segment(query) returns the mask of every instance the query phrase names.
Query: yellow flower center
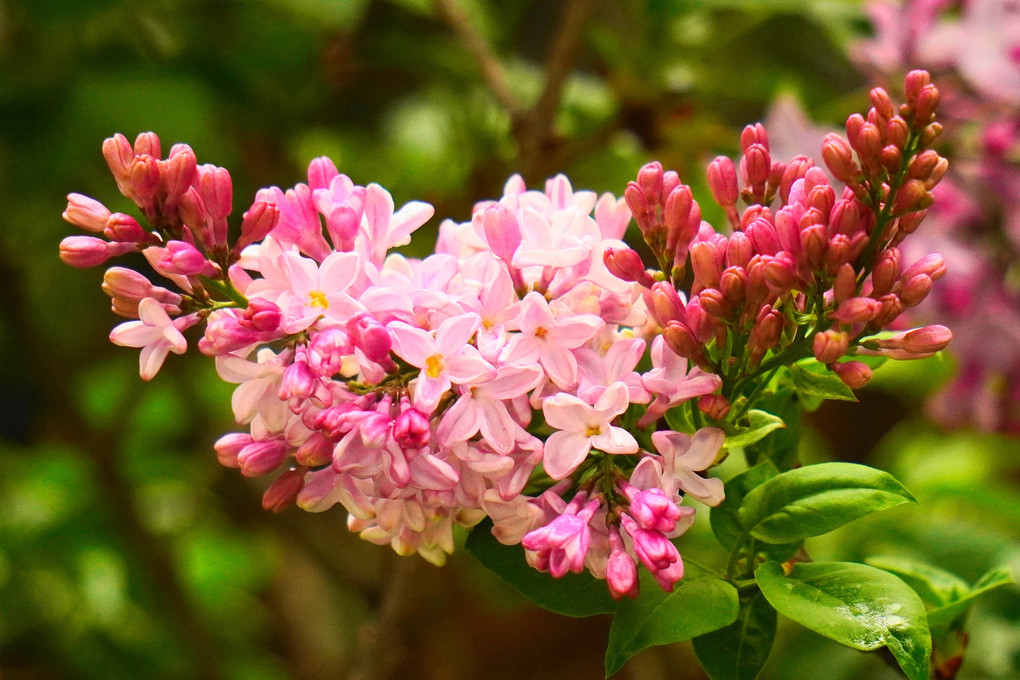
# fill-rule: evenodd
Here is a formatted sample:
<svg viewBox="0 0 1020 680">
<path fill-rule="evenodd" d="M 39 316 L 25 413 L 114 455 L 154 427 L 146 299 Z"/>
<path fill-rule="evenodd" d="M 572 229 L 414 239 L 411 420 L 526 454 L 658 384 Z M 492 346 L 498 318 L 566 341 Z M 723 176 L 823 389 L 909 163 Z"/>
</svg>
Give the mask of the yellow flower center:
<svg viewBox="0 0 1020 680">
<path fill-rule="evenodd" d="M 426 359 L 425 371 L 427 376 L 431 378 L 438 378 L 445 367 L 445 363 L 442 355 L 437 354 L 431 356 Z"/>
<path fill-rule="evenodd" d="M 325 293 L 321 291 L 316 290 L 310 292 L 308 295 L 309 301 L 309 305 L 321 308 L 322 310 L 328 309 L 329 305 L 328 299 Z"/>
<path fill-rule="evenodd" d="M 547 330 L 543 327 L 538 327 L 535 331 L 535 336 L 541 338 L 545 337 L 546 333 L 547 335 Z"/>
<path fill-rule="evenodd" d="M 589 426 L 586 432 L 586 436 L 592 437 L 597 436 L 601 434 L 601 426 Z"/>
</svg>

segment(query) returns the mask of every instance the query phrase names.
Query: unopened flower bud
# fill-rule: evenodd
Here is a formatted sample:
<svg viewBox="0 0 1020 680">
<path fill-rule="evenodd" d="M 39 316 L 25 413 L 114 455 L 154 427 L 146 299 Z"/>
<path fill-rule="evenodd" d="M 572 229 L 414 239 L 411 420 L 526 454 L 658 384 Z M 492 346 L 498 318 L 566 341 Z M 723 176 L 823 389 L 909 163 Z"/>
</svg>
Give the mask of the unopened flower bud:
<svg viewBox="0 0 1020 680">
<path fill-rule="evenodd" d="M 304 470 L 296 468 L 291 468 L 278 477 L 265 491 L 262 498 L 262 506 L 264 510 L 279 513 L 293 505 L 304 484 Z"/>
<path fill-rule="evenodd" d="M 926 149 L 913 157 L 910 162 L 908 168 L 908 173 L 911 178 L 925 180 L 933 171 L 940 158 L 937 152 L 931 149 Z"/>
<path fill-rule="evenodd" d="M 204 254 L 193 245 L 183 241 L 168 241 L 165 247 L 161 249 L 161 256 L 158 261 L 159 267 L 170 274 L 183 275 L 200 275 L 214 277 L 219 273 L 218 267 L 207 259 Z"/>
<path fill-rule="evenodd" d="M 151 235 L 143 229 L 134 217 L 121 213 L 112 213 L 108 219 L 104 231 L 104 235 L 112 241 L 141 243 L 149 239 Z"/>
<path fill-rule="evenodd" d="M 160 170 L 158 161 L 152 156 L 145 155 L 135 157 L 129 169 L 130 179 L 131 197 L 143 200 L 150 199 L 155 195 L 160 186 Z"/>
<path fill-rule="evenodd" d="M 368 314 L 359 314 L 349 320 L 347 326 L 348 334 L 356 347 L 371 361 L 387 367 L 394 363 L 389 355 L 392 347 L 392 338 L 388 329 Z"/>
<path fill-rule="evenodd" d="M 954 335 L 947 327 L 939 325 L 931 325 L 924 327 L 910 330 L 896 335 L 891 338 L 881 340 L 877 343 L 880 348 L 897 349 L 903 349 L 911 354 L 929 356 L 946 348 Z"/>
<path fill-rule="evenodd" d="M 609 272 L 621 280 L 629 282 L 635 282 L 648 289 L 655 283 L 655 279 L 646 271 L 640 256 L 637 252 L 629 248 L 615 248 L 609 247 L 603 251 L 603 261 Z"/>
<path fill-rule="evenodd" d="M 780 290 L 789 290 L 796 285 L 797 279 L 796 263 L 788 253 L 782 252 L 775 256 L 767 256 L 762 258 L 765 280 Z"/>
<path fill-rule="evenodd" d="M 153 131 L 139 133 L 136 138 L 133 149 L 135 156 L 148 155 L 156 159 L 162 158 L 160 139 Z"/>
<path fill-rule="evenodd" d="M 787 163 L 779 184 L 779 194 L 781 199 L 784 204 L 788 203 L 790 191 L 794 183 L 798 180 L 803 178 L 809 168 L 813 167 L 813 161 L 807 157 L 802 155 L 795 157 Z"/>
<path fill-rule="evenodd" d="M 494 254 L 508 264 L 512 262 L 514 254 L 520 245 L 522 238 L 520 228 L 515 213 L 505 206 L 498 202 L 484 209 L 482 216 L 482 226 L 486 241 Z"/>
<path fill-rule="evenodd" d="M 894 145 L 889 144 L 883 147 L 879 154 L 879 162 L 886 171 L 892 175 L 899 171 L 902 155 L 901 149 Z"/>
<path fill-rule="evenodd" d="M 896 248 L 890 248 L 881 252 L 876 259 L 875 266 L 871 276 L 872 282 L 873 294 L 880 296 L 889 293 L 900 276 L 900 250 Z"/>
<path fill-rule="evenodd" d="M 905 93 L 908 106 L 913 107 L 920 94 L 922 88 L 931 84 L 931 78 L 929 73 L 924 70 L 912 70 L 905 76 Z"/>
<path fill-rule="evenodd" d="M 830 213 L 829 224 L 834 234 L 838 234 L 849 235 L 853 233 L 859 228 L 860 220 L 860 209 L 857 201 L 840 199 L 834 205 Z"/>
<path fill-rule="evenodd" d="M 692 267 L 696 282 L 702 287 L 717 287 L 722 270 L 716 248 L 713 244 L 705 241 L 699 241 L 692 244 L 690 251 Z"/>
<path fill-rule="evenodd" d="M 754 247 L 751 241 L 744 232 L 734 232 L 728 239 L 725 262 L 727 266 L 746 267 L 751 258 L 754 254 Z"/>
<path fill-rule="evenodd" d="M 824 139 L 822 147 L 822 158 L 829 170 L 836 179 L 845 182 L 856 181 L 860 173 L 860 169 L 853 157 L 853 153 L 849 144 L 843 137 L 835 133 L 829 133 Z"/>
<path fill-rule="evenodd" d="M 832 329 L 816 334 L 813 340 L 812 350 L 815 357 L 818 361 L 825 364 L 829 364 L 834 362 L 841 358 L 846 353 L 849 346 L 849 338 L 848 334 L 837 329 Z"/>
<path fill-rule="evenodd" d="M 185 144 L 178 144 L 173 147 L 166 163 L 165 186 L 168 195 L 177 196 L 184 193 L 194 182 L 197 176 L 197 158 L 191 147 Z"/>
<path fill-rule="evenodd" d="M 949 168 L 949 160 L 941 156 L 933 169 L 932 169 L 931 173 L 924 181 L 925 188 L 930 191 L 932 189 L 942 180 Z"/>
<path fill-rule="evenodd" d="M 326 465 L 332 462 L 335 442 L 321 432 L 315 432 L 299 446 L 294 455 L 296 462 L 307 467 L 314 468 Z M 336 440 L 340 439 L 343 435 L 337 434 Z"/>
<path fill-rule="evenodd" d="M 112 173 L 119 185 L 129 183 L 131 174 L 131 166 L 135 158 L 135 154 L 131 144 L 124 135 L 119 133 L 103 141 L 102 152 Z"/>
<path fill-rule="evenodd" d="M 833 299 L 837 305 L 854 296 L 857 291 L 856 271 L 850 263 L 845 263 L 836 270 L 835 277 L 832 289 L 833 293 Z"/>
<path fill-rule="evenodd" d="M 890 119 L 895 115 L 895 110 L 891 99 L 886 91 L 880 87 L 876 87 L 869 92 L 869 96 L 873 105 L 876 110 L 883 118 Z"/>
<path fill-rule="evenodd" d="M 700 397 L 697 404 L 700 411 L 708 416 L 717 420 L 723 420 L 730 411 L 730 403 L 722 394 L 708 394 Z"/>
<path fill-rule="evenodd" d="M 768 180 L 771 167 L 771 161 L 768 150 L 762 144 L 754 143 L 749 146 L 745 151 L 742 161 L 742 166 L 746 174 L 746 182 L 748 186 L 764 185 Z"/>
<path fill-rule="evenodd" d="M 695 236 L 700 225 L 700 218 L 695 225 L 691 219 L 693 209 L 696 205 L 689 186 L 684 185 L 678 185 L 668 195 L 665 203 L 664 212 L 665 223 L 667 228 L 666 247 L 667 251 L 674 252 L 679 247 L 686 253 L 690 242 Z"/>
<path fill-rule="evenodd" d="M 925 203 L 927 192 L 924 186 L 924 183 L 916 179 L 910 179 L 901 186 L 896 194 L 893 205 L 893 209 L 895 213 L 901 214 L 928 207 Z"/>
<path fill-rule="evenodd" d="M 729 317 L 731 307 L 729 299 L 719 290 L 712 288 L 707 288 L 698 293 L 698 300 L 702 309 L 710 315 L 718 319 L 725 319 Z"/>
<path fill-rule="evenodd" d="M 216 452 L 219 463 L 225 467 L 235 468 L 239 467 L 238 456 L 243 449 L 254 442 L 250 434 L 246 433 L 230 433 L 220 437 L 214 444 L 214 449 Z"/>
<path fill-rule="evenodd" d="M 915 129 L 919 129 L 931 123 L 940 99 L 940 94 L 937 88 L 933 84 L 928 84 L 921 88 L 916 100 L 914 118 L 913 122 Z"/>
<path fill-rule="evenodd" d="M 639 185 L 635 182 L 629 182 L 624 192 L 625 200 L 639 228 L 643 234 L 654 227 L 654 215 L 652 207 Z"/>
<path fill-rule="evenodd" d="M 419 449 L 428 445 L 431 437 L 430 425 L 427 417 L 416 409 L 409 407 L 402 411 L 394 421 L 393 436 L 398 445 L 405 449 Z"/>
<path fill-rule="evenodd" d="M 265 200 L 256 199 L 250 208 L 243 215 L 239 245 L 242 241 L 245 245 L 261 241 L 277 224 L 279 217 L 279 207 Z M 235 251 L 240 251 L 235 246 Z"/>
<path fill-rule="evenodd" d="M 657 282 L 651 287 L 650 294 L 651 304 L 648 306 L 653 316 L 660 326 L 665 327 L 669 321 L 685 321 L 685 307 L 681 298 L 673 286 L 666 282 Z"/>
<path fill-rule="evenodd" d="M 906 144 L 910 132 L 908 123 L 900 116 L 893 116 L 886 125 L 886 138 L 888 143 L 902 150 Z"/>
<path fill-rule="evenodd" d="M 722 207 L 735 205 L 738 195 L 738 191 L 736 170 L 731 160 L 723 156 L 719 156 L 710 163 L 707 169 L 707 176 L 709 187 L 715 201 Z"/>
<path fill-rule="evenodd" d="M 924 274 L 930 277 L 934 281 L 942 277 L 947 271 L 945 260 L 940 254 L 932 253 L 922 258 L 908 267 L 904 271 L 901 278 L 905 281 L 919 274 Z"/>
<path fill-rule="evenodd" d="M 629 554 L 622 549 L 618 549 L 611 552 L 606 565 L 606 580 L 610 594 L 616 601 L 626 597 L 633 599 L 637 597 L 639 592 L 639 584 L 636 561 Z"/>
<path fill-rule="evenodd" d="M 257 440 L 243 447 L 236 458 L 242 474 L 247 477 L 256 477 L 268 474 L 283 464 L 286 459 L 289 447 L 286 441 L 278 439 Z"/>
<path fill-rule="evenodd" d="M 734 305 L 742 301 L 745 295 L 747 278 L 746 273 L 742 267 L 736 267 L 732 266 L 726 268 L 721 275 L 719 291 L 728 303 Z M 710 289 L 701 292 L 707 293 Z M 702 298 L 703 304 L 705 301 L 704 296 Z"/>
<path fill-rule="evenodd" d="M 103 232 L 106 226 L 106 221 L 112 213 L 101 202 L 81 194 L 73 193 L 67 196 L 68 206 L 62 214 L 63 219 L 76 226 L 91 232 L 98 233 Z"/>
<path fill-rule="evenodd" d="M 750 240 L 754 247 L 755 252 L 765 255 L 775 255 L 780 251 L 781 247 L 775 227 L 767 221 L 763 219 L 758 219 L 748 225 L 744 232 Z"/>
<path fill-rule="evenodd" d="M 276 303 L 257 297 L 248 300 L 248 305 L 241 313 L 241 325 L 260 332 L 270 332 L 278 329 L 282 318 L 282 312 Z"/>
<path fill-rule="evenodd" d="M 59 251 L 60 258 L 64 263 L 77 268 L 89 268 L 103 263 L 112 257 L 136 250 L 138 245 L 131 243 L 112 243 L 95 237 L 85 236 L 71 236 L 63 239 L 60 244 Z"/>
<path fill-rule="evenodd" d="M 865 363 L 858 361 L 850 361 L 841 363 L 834 363 L 829 366 L 846 385 L 852 389 L 859 389 L 868 383 L 872 376 L 872 371 Z"/>
<path fill-rule="evenodd" d="M 880 311 L 876 315 L 869 324 L 869 328 L 873 328 L 878 329 L 883 328 L 894 321 L 903 312 L 903 305 L 899 298 L 896 294 L 890 293 L 880 296 L 878 299 L 881 305 Z"/>
<path fill-rule="evenodd" d="M 689 328 L 684 324 L 678 321 L 668 322 L 663 332 L 663 336 L 666 343 L 671 350 L 680 357 L 691 358 L 700 354 L 703 352 L 703 346 L 697 339 Z"/>
<path fill-rule="evenodd" d="M 801 230 L 802 251 L 805 258 L 813 270 L 820 270 L 825 262 L 825 253 L 828 246 L 827 228 L 822 224 L 815 224 Z"/>
<path fill-rule="evenodd" d="M 905 307 L 912 307 L 921 303 L 928 295 L 931 292 L 933 285 L 932 279 L 925 274 L 917 274 L 904 282 L 899 294 L 900 299 Z"/>
<path fill-rule="evenodd" d="M 313 192 L 318 189 L 328 189 L 333 179 L 339 175 L 339 172 L 331 159 L 325 156 L 314 158 L 310 163 L 308 169 L 308 186 Z"/>
<path fill-rule="evenodd" d="M 842 323 L 851 325 L 870 321 L 875 318 L 882 308 L 882 303 L 875 299 L 864 297 L 852 297 L 839 304 L 832 317 Z"/>
</svg>

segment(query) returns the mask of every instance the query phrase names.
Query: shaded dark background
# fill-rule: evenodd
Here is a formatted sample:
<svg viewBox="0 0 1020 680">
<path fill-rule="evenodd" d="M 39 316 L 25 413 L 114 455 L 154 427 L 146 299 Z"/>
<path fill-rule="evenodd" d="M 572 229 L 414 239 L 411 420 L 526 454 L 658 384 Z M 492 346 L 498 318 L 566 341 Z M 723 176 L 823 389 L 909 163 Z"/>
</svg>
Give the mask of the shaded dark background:
<svg viewBox="0 0 1020 680">
<path fill-rule="evenodd" d="M 7 680 L 65 678 L 487 678 L 600 678 L 609 619 L 573 620 L 542 612 L 527 603 L 461 552 L 442 570 L 363 542 L 346 532 L 344 512 L 267 514 L 260 509 L 261 485 L 218 466 L 210 445 L 232 427 L 226 386 L 206 359 L 174 356 L 150 385 L 137 379 L 137 352 L 111 346 L 105 336 L 117 322 L 98 287 L 103 270 L 73 270 L 57 260 L 57 243 L 73 230 L 59 218 L 68 192 L 82 192 L 126 213 L 132 208 L 118 193 L 99 152 L 105 136 L 154 130 L 165 143 L 189 142 L 201 161 L 226 166 L 234 178 L 234 213 L 243 212 L 260 186 L 301 182 L 308 160 L 324 153 L 358 183 L 379 182 L 398 202 L 429 200 L 440 217 L 467 220 L 473 201 L 498 196 L 509 173 L 522 172 L 534 187 L 556 172 L 567 172 L 575 186 L 616 193 L 651 158 L 677 170 L 707 204 L 702 167 L 714 153 L 734 154 L 742 124 L 761 119 L 778 94 L 795 95 L 820 125 L 834 125 L 866 104 L 867 84 L 843 55 L 850 40 L 869 31 L 856 2 L 625 1 L 554 2 L 389 0 L 130 1 L 0 1 L 0 444 L 0 678 Z M 993 566 L 1018 562 L 1020 452 L 1015 441 L 968 432 L 944 433 L 921 418 L 919 404 L 952 370 L 950 363 L 893 368 L 855 404 L 841 404 L 814 415 L 804 445 L 805 460 L 858 459 L 890 468 L 923 501 L 919 507 L 898 508 L 811 544 L 813 555 L 855 559 L 878 552 L 919 555 L 972 580 Z M 877 659 L 785 627 L 765 675 L 771 678 L 895 678 Z M 972 616 L 974 652 L 961 678 L 1018 678 L 1020 597 L 999 592 Z M 618 676 L 626 678 L 700 678 L 688 644 L 641 653 Z M 485 80 L 466 34 L 489 44 L 503 74 L 501 94 Z M 704 530 L 688 536 L 687 551 L 711 550 Z M 434 234 L 420 233 L 411 251 L 429 253 Z"/>
</svg>

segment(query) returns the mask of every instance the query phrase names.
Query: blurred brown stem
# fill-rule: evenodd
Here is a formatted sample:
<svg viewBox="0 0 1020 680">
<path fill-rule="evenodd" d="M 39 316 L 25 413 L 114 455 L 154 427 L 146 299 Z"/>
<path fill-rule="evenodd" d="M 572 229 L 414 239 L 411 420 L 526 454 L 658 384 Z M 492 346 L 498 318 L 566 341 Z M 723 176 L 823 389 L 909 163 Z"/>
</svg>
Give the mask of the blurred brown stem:
<svg viewBox="0 0 1020 680">
<path fill-rule="evenodd" d="M 534 105 L 525 110 L 509 90 L 502 66 L 491 46 L 473 24 L 465 11 L 453 0 L 433 0 L 436 10 L 460 38 L 479 66 L 483 79 L 495 98 L 510 116 L 512 129 L 518 148 L 518 162 L 522 173 L 527 179 L 534 180 L 536 175 L 544 175 L 545 157 L 552 146 L 555 118 L 561 102 L 564 86 L 573 67 L 590 6 L 590 0 L 573 0 L 567 2 L 558 28 L 546 59 L 543 90 Z"/>
<path fill-rule="evenodd" d="M 421 558 L 416 555 L 405 557 L 392 555 L 388 578 L 384 577 L 376 619 L 363 625 L 359 633 L 358 653 L 347 680 L 386 680 L 400 661 L 401 646 L 400 635 L 400 624 L 408 608 L 408 593 Z"/>
</svg>

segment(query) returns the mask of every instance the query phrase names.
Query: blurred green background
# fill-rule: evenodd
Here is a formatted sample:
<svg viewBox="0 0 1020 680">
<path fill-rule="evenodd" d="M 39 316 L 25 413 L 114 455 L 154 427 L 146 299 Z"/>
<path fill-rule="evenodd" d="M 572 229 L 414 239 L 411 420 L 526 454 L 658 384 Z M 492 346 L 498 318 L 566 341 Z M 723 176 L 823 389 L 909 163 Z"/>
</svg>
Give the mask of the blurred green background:
<svg viewBox="0 0 1020 680">
<path fill-rule="evenodd" d="M 165 144 L 191 143 L 201 161 L 225 166 L 233 173 L 235 215 L 246 209 L 258 187 L 302 182 L 307 161 L 325 153 L 357 183 L 381 182 L 398 202 L 427 200 L 441 217 L 467 220 L 473 201 L 498 196 L 509 173 L 522 171 L 532 185 L 565 171 L 576 186 L 618 194 L 648 159 L 678 170 L 705 203 L 703 164 L 716 153 L 735 154 L 740 127 L 763 117 L 778 94 L 794 95 L 820 125 L 836 126 L 850 112 L 867 107 L 867 84 L 844 55 L 849 42 L 869 31 L 858 3 L 730 0 L 536 2 L 509 0 L 260 0 L 247 2 L 218 0 L 0 0 L 0 308 L 0 668 L 2 680 L 66 678 L 425 679 L 601 678 L 608 619 L 566 619 L 535 609 L 461 552 L 442 570 L 365 543 L 346 532 L 344 512 L 268 514 L 259 507 L 262 484 L 217 466 L 211 443 L 231 428 L 230 387 L 217 379 L 210 360 L 174 356 L 150 385 L 137 379 L 137 352 L 111 346 L 105 337 L 117 322 L 99 288 L 103 269 L 73 270 L 57 260 L 57 244 L 73 230 L 59 218 L 69 191 L 84 193 L 128 213 L 99 152 L 105 136 L 154 130 Z M 810 544 L 814 557 L 857 559 L 875 553 L 916 555 L 972 581 L 993 566 L 1020 565 L 1020 448 L 1015 440 L 969 432 L 943 432 L 921 417 L 920 403 L 953 369 L 939 361 L 888 370 L 856 403 L 814 413 L 803 450 L 805 460 L 850 459 L 886 466 L 919 498 L 920 505 L 895 509 Z M 1016 590 L 998 590 L 971 614 L 972 650 L 960 678 L 1020 678 L 1020 596 Z M 785 626 L 764 678 L 894 678 L 875 656 L 855 652 Z M 643 680 L 702 678 L 688 644 L 641 653 L 617 677 Z M 504 93 L 493 94 L 462 32 L 488 43 L 503 73 Z M 695 530 L 685 548 L 694 556 L 709 539 Z M 428 253 L 434 234 L 419 233 L 417 253 Z"/>
</svg>

